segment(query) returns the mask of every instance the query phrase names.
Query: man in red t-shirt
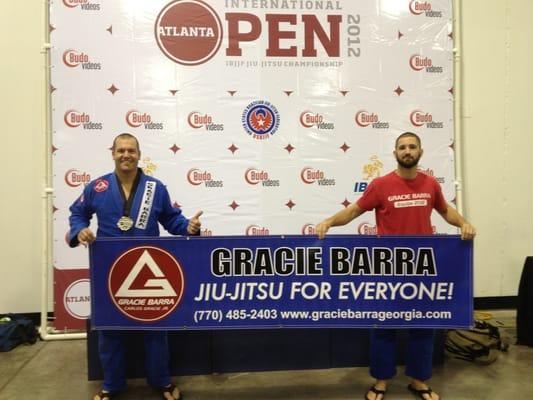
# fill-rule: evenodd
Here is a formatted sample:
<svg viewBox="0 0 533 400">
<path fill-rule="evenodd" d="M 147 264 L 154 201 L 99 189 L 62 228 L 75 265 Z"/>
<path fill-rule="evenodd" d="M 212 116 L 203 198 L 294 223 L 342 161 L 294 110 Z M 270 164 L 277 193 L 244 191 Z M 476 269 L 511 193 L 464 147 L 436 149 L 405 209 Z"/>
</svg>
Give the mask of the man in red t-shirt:
<svg viewBox="0 0 533 400">
<path fill-rule="evenodd" d="M 323 239 L 330 227 L 345 225 L 367 211 L 375 210 L 378 235 L 433 235 L 431 220 L 432 209 L 436 209 L 447 222 L 460 228 L 462 240 L 472 240 L 476 233 L 475 228 L 470 224 L 453 208 L 445 200 L 440 186 L 434 178 L 417 171 L 417 164 L 423 153 L 420 139 L 415 133 L 405 132 L 396 139 L 394 154 L 398 164 L 396 170 L 382 177 L 374 179 L 357 202 L 318 224 L 316 229 L 318 237 Z M 432 391 L 425 382 L 431 377 L 434 329 L 409 329 L 405 374 L 412 379 L 407 388 L 422 400 L 439 400 L 438 394 Z M 383 400 L 387 387 L 387 381 L 396 374 L 395 359 L 395 339 L 396 331 L 392 329 L 374 329 L 371 333 L 370 364 L 370 374 L 377 380 L 364 397 L 368 400 Z"/>
</svg>

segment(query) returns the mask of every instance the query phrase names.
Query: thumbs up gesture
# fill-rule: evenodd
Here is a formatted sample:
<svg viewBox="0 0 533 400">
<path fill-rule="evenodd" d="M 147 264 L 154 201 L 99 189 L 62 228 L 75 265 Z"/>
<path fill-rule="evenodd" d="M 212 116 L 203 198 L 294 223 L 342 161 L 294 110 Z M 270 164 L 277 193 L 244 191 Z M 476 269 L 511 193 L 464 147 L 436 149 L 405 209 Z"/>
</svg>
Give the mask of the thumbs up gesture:
<svg viewBox="0 0 533 400">
<path fill-rule="evenodd" d="M 189 221 L 188 227 L 187 228 L 187 232 L 191 235 L 192 235 L 196 234 L 199 230 L 201 226 L 200 217 L 203 213 L 203 211 L 198 211 Z"/>
</svg>

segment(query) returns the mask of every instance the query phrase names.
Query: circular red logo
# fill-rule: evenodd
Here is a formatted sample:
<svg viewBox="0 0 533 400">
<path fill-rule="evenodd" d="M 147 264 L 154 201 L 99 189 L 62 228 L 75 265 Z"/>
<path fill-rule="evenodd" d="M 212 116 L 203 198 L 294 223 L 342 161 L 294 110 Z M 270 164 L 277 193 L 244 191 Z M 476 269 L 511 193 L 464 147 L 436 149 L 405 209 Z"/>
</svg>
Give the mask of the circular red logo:
<svg viewBox="0 0 533 400">
<path fill-rule="evenodd" d="M 174 62 L 184 65 L 198 65 L 206 62 L 214 56 L 220 47 L 222 40 L 222 24 L 216 12 L 207 4 L 200 0 L 175 0 L 166 5 L 157 17 L 155 25 L 155 35 L 158 46 L 165 55 Z"/>
<path fill-rule="evenodd" d="M 93 188 L 96 192 L 100 193 L 105 191 L 107 190 L 109 186 L 109 182 L 107 180 L 103 179 L 98 179 L 95 183 Z"/>
<path fill-rule="evenodd" d="M 116 307 L 128 317 L 138 321 L 151 322 L 163 319 L 174 310 L 182 299 L 184 287 L 184 277 L 182 269 L 177 260 L 168 252 L 160 248 L 148 246 L 132 248 L 119 256 L 112 266 L 109 274 L 108 283 L 109 293 Z"/>
</svg>

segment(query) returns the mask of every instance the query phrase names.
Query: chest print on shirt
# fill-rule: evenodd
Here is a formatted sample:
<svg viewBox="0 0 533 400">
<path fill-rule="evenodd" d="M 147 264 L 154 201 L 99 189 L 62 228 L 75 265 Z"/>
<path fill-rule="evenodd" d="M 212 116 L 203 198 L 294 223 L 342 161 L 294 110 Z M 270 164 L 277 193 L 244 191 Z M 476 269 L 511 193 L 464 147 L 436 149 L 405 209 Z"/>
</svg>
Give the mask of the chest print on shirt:
<svg viewBox="0 0 533 400">
<path fill-rule="evenodd" d="M 419 207 L 424 207 L 428 205 L 428 199 L 431 199 L 431 194 L 427 193 L 409 193 L 405 194 L 391 195 L 386 199 L 394 204 L 394 208 Z"/>
</svg>

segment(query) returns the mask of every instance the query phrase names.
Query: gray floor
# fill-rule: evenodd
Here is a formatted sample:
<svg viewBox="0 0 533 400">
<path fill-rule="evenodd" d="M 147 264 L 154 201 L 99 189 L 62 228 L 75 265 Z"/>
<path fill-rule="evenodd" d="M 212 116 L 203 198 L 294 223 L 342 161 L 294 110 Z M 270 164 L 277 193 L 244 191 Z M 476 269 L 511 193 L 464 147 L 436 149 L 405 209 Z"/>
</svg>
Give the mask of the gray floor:
<svg viewBox="0 0 533 400">
<path fill-rule="evenodd" d="M 179 377 L 177 381 L 187 400 L 250 400 L 285 399 L 297 400 L 326 399 L 334 400 L 349 399 L 363 399 L 363 394 L 371 383 L 367 368 L 345 368 L 339 369 L 227 374 Z M 66 399 L 89 399 L 100 387 L 100 382 L 88 382 L 84 340 L 38 342 L 32 346 L 20 346 L 10 352 L 0 354 L 0 400 L 28 398 L 61 400 Z M 447 358 L 443 366 L 436 368 L 431 384 L 441 395 L 444 400 L 465 400 L 469 399 L 490 400 L 514 398 L 521 399 L 533 399 L 533 348 L 512 345 L 508 353 L 502 353 L 496 362 L 488 366 L 477 365 L 458 360 Z M 121 399 L 158 399 L 157 395 L 146 387 L 143 380 L 132 380 Z M 390 385 L 386 399 L 415 399 L 406 390 L 407 379 L 400 374 Z M 513 311 L 491 311 L 494 318 L 512 338 L 515 334 Z"/>
</svg>

